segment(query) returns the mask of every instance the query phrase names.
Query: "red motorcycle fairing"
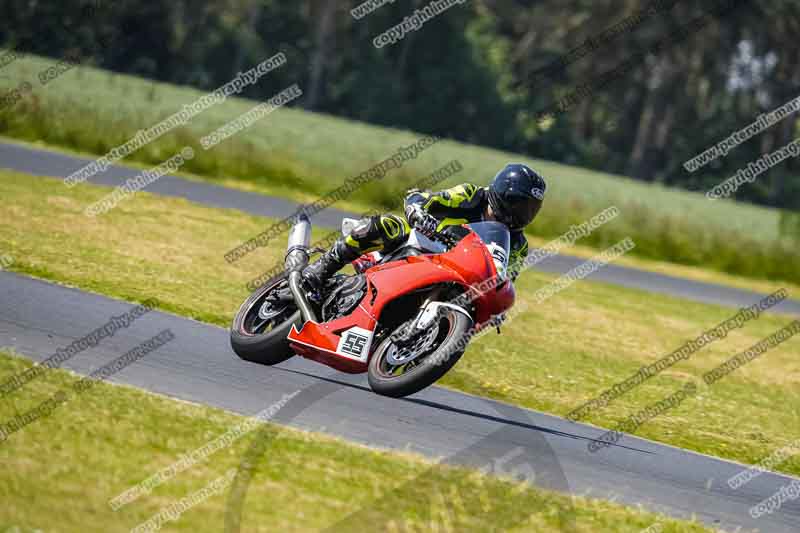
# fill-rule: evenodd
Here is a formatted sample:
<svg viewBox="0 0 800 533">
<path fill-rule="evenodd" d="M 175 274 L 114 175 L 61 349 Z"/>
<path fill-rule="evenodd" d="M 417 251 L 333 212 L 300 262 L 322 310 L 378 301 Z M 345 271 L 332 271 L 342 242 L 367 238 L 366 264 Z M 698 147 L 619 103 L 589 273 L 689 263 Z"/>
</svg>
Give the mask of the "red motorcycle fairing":
<svg viewBox="0 0 800 533">
<path fill-rule="evenodd" d="M 362 373 L 367 371 L 376 326 L 383 308 L 394 299 L 421 288 L 443 283 L 458 283 L 475 295 L 476 322 L 480 324 L 505 311 L 514 304 L 514 286 L 507 281 L 482 293 L 470 287 L 497 277 L 497 272 L 492 257 L 479 237 L 471 232 L 452 249 L 442 254 L 413 256 L 370 268 L 365 273 L 368 285 L 365 297 L 351 314 L 325 323 L 306 322 L 299 331 L 293 326 L 288 336 L 291 348 L 301 356 L 320 362 L 345 373 Z"/>
<path fill-rule="evenodd" d="M 299 331 L 293 325 L 288 337 L 291 347 L 298 355 L 320 362 L 345 373 L 361 373 L 366 372 L 376 321 L 369 312 L 364 309 L 364 302 L 370 298 L 369 290 L 366 297 L 353 313 L 326 323 L 306 322 Z"/>
</svg>

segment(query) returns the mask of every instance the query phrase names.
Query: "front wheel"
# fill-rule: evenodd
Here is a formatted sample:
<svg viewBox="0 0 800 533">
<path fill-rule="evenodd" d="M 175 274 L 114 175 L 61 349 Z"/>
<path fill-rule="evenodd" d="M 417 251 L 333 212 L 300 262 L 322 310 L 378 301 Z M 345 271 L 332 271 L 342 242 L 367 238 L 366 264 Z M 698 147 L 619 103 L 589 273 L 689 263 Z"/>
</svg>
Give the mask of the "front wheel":
<svg viewBox="0 0 800 533">
<path fill-rule="evenodd" d="M 370 361 L 368 369 L 368 381 L 373 391 L 379 394 L 392 397 L 403 397 L 417 392 L 431 385 L 444 375 L 462 356 L 471 337 L 472 320 L 464 314 L 449 307 L 442 307 L 436 321 L 425 330 L 409 333 L 410 321 L 398 327 L 378 345 Z"/>
<path fill-rule="evenodd" d="M 274 282 L 266 284 L 255 291 L 241 306 L 234 320 L 230 333 L 230 342 L 235 353 L 242 359 L 260 364 L 271 365 L 277 364 L 291 358 L 294 354 L 290 347 L 287 337 L 293 325 L 300 327 L 304 321 L 291 295 L 286 275 Z"/>
</svg>

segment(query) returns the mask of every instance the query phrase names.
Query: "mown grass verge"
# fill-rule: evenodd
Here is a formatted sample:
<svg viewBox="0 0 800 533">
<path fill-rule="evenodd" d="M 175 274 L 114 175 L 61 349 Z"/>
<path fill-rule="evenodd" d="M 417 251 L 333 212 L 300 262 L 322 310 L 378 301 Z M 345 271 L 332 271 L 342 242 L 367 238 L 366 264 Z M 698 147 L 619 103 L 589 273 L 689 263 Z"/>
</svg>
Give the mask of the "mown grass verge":
<svg viewBox="0 0 800 533">
<path fill-rule="evenodd" d="M 363 188 L 352 196 L 352 204 L 393 205 L 397 191 L 452 159 L 460 159 L 465 169 L 454 181 L 486 182 L 508 161 L 527 160 L 549 177 L 550 187 L 546 206 L 530 234 L 545 238 L 553 238 L 612 204 L 624 211 L 620 223 L 595 232 L 585 243 L 600 249 L 630 234 L 637 242 L 636 254 L 642 257 L 707 268 L 760 279 L 800 281 L 800 254 L 794 241 L 780 237 L 780 211 L 727 201 L 710 202 L 701 194 L 685 192 L 592 171 L 453 142 L 441 142 L 382 181 Z M 197 139 L 254 107 L 255 102 L 234 98 L 207 111 L 132 155 L 131 160 L 150 165 L 159 164 L 186 145 L 194 145 L 199 155 L 186 166 L 186 170 L 216 180 L 238 180 L 248 187 L 305 200 L 330 190 L 415 141 L 419 135 L 291 109 L 281 109 L 207 153 L 199 148 Z M 3 69 L 9 79 L 0 81 L 0 87 L 12 88 L 27 80 L 35 89 L 14 106 L 0 110 L 0 134 L 32 141 L 41 141 L 99 155 L 129 140 L 141 129 L 148 128 L 203 94 L 199 91 L 83 67 L 68 72 L 46 86 L 39 86 L 36 75 L 52 63 L 50 59 L 26 57 Z"/>
<path fill-rule="evenodd" d="M 213 408 L 173 400 L 128 387 L 101 383 L 0 442 L 3 469 L 0 473 L 0 530 L 5 531 L 129 531 L 185 497 L 199 491 L 238 466 L 255 438 L 268 440 L 263 458 L 254 467 L 242 514 L 241 531 L 315 531 L 336 524 L 363 507 L 359 522 L 370 530 L 383 530 L 394 525 L 415 531 L 450 526 L 456 531 L 489 531 L 504 526 L 520 531 L 635 532 L 659 522 L 667 533 L 711 531 L 695 523 L 680 522 L 606 502 L 546 492 L 521 483 L 489 477 L 467 469 L 435 465 L 417 456 L 372 450 L 331 437 L 268 424 L 248 434 L 114 512 L 108 501 L 241 424 L 244 418 Z M 28 410 L 60 391 L 69 391 L 77 376 L 62 370 L 55 370 L 25 387 L 25 391 L 0 401 L 0 423 Z M 165 531 L 223 531 L 229 485 L 224 490 L 185 510 L 175 521 L 165 523 Z M 0 351 L 0 377 L 25 371 L 31 362 Z M 404 483 L 413 483 L 415 491 L 405 494 L 402 502 L 392 501 L 389 514 L 381 499 Z"/>
<path fill-rule="evenodd" d="M 282 243 L 256 251 L 232 266 L 220 259 L 231 243 L 255 234 L 270 221 L 231 210 L 205 208 L 183 200 L 142 193 L 95 220 L 82 215 L 83 208 L 108 193 L 109 189 L 89 185 L 69 190 L 56 180 L 3 172 L 0 176 L 0 195 L 8 202 L 0 215 L 0 252 L 14 257 L 10 269 L 131 301 L 156 298 L 163 309 L 226 327 L 246 295 L 245 283 L 282 257 Z M 504 325 L 502 337 L 492 333 L 476 341 L 441 384 L 463 391 L 557 414 L 564 415 L 637 371 L 642 365 L 651 364 L 734 314 L 735 310 L 591 282 L 579 282 Z M 641 426 L 638 435 L 705 453 L 753 464 L 776 449 L 800 439 L 800 361 L 797 357 L 799 340 L 793 338 L 709 388 L 701 385 L 697 397 Z M 686 380 L 700 381 L 701 375 L 789 323 L 789 318 L 765 314 L 653 378 L 586 420 L 608 428 L 634 412 L 675 392 Z M 529 270 L 517 282 L 519 304 L 523 306 L 537 289 L 553 281 L 553 276 Z M 786 473 L 800 474 L 800 458 L 793 458 L 778 468 Z"/>
</svg>

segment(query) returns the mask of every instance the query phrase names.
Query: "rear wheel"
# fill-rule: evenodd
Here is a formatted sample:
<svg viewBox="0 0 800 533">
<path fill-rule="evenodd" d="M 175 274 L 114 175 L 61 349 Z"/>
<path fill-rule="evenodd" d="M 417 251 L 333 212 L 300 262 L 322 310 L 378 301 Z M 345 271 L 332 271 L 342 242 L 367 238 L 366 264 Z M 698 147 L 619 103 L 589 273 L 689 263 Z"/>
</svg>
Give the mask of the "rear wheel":
<svg viewBox="0 0 800 533">
<path fill-rule="evenodd" d="M 417 392 L 431 385 L 444 375 L 461 357 L 469 341 L 469 335 L 472 322 L 465 314 L 448 307 L 441 307 L 439 315 L 428 329 L 410 333 L 411 320 L 398 327 L 378 345 L 370 361 L 368 369 L 368 381 L 373 391 L 379 394 L 392 397 L 403 397 Z"/>
<path fill-rule="evenodd" d="M 301 313 L 295 304 L 288 286 L 288 281 L 286 275 L 278 280 L 267 284 L 258 289 L 243 303 L 234 319 L 230 332 L 231 345 L 235 353 L 244 360 L 272 366 L 291 358 L 294 354 L 289 345 L 287 337 L 293 325 L 299 328 L 303 322 Z"/>
</svg>

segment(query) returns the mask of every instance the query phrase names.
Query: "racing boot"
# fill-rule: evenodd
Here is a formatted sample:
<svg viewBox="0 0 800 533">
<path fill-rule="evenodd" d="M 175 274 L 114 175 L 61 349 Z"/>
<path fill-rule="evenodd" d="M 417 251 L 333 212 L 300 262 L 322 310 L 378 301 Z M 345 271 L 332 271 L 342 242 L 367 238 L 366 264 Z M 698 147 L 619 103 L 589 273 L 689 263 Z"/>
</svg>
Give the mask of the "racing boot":
<svg viewBox="0 0 800 533">
<path fill-rule="evenodd" d="M 347 264 L 359 257 L 359 253 L 346 244 L 343 238 L 339 238 L 330 249 L 326 252 L 315 262 L 304 269 L 302 275 L 304 280 L 316 293 L 320 294 L 327 280 Z"/>
</svg>

